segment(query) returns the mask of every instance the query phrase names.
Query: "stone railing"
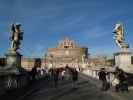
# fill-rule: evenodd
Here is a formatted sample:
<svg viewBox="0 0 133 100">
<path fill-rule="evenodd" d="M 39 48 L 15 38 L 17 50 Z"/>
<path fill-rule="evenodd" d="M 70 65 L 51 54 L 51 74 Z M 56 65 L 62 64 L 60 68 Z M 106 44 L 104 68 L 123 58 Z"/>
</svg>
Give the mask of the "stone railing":
<svg viewBox="0 0 133 100">
<path fill-rule="evenodd" d="M 88 68 L 83 70 L 82 69 L 82 74 L 83 74 L 96 79 L 99 79 L 98 72 L 99 74 L 100 68 Z M 113 82 L 112 81 L 114 78 L 114 73 L 113 69 L 109 70 L 106 70 L 107 75 L 107 79 L 109 82 Z"/>
</svg>

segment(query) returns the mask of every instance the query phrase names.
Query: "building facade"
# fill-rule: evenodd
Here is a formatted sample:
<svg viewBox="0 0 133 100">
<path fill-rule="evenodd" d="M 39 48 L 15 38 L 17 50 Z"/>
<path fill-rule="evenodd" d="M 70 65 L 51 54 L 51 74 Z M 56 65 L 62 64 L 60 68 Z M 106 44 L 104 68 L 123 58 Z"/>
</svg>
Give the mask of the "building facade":
<svg viewBox="0 0 133 100">
<path fill-rule="evenodd" d="M 48 48 L 47 57 L 48 60 L 52 62 L 59 63 L 68 63 L 79 62 L 83 62 L 88 56 L 88 48 L 83 48 L 77 47 L 76 43 L 72 40 L 68 38 L 64 38 L 66 39 L 59 41 L 59 42 L 57 46 L 58 47 L 52 48 Z"/>
</svg>

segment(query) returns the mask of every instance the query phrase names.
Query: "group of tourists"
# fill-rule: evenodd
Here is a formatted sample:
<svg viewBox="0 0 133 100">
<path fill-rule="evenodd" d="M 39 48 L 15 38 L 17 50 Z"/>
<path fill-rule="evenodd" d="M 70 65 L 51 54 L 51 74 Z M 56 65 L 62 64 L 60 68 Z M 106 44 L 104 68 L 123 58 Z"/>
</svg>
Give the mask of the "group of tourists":
<svg viewBox="0 0 133 100">
<path fill-rule="evenodd" d="M 117 92 L 122 91 L 128 91 L 128 81 L 126 73 L 121 69 L 117 67 L 116 68 L 114 73 L 113 71 L 114 76 L 113 80 L 110 82 L 111 81 L 107 81 L 107 76 L 109 76 L 109 72 L 106 72 L 105 68 L 101 68 L 98 74 L 99 78 L 100 81 L 101 79 L 102 85 L 101 90 L 105 91 L 111 88 L 111 86 L 114 86 L 115 87 L 115 91 Z"/>
<path fill-rule="evenodd" d="M 66 64 L 66 68 L 70 74 L 71 78 L 70 79 L 72 80 L 72 84 L 75 89 L 76 87 L 76 83 L 78 80 L 78 72 L 76 68 L 71 68 L 67 65 Z"/>
<path fill-rule="evenodd" d="M 44 70 L 40 69 L 42 70 L 37 70 L 37 69 L 36 67 L 32 68 L 31 73 L 30 71 L 31 79 L 34 80 L 32 81 L 37 80 L 38 76 L 43 76 L 43 78 L 44 78 L 48 81 L 52 82 L 52 83 L 54 87 L 58 87 L 59 80 L 60 81 L 71 81 L 72 83 L 72 87 L 75 88 L 76 88 L 76 86 L 78 78 L 78 72 L 76 68 L 70 67 L 69 68 L 68 63 L 65 67 L 57 68 L 49 68 L 51 69 L 46 68 L 45 70 L 43 69 Z"/>
<path fill-rule="evenodd" d="M 65 68 L 60 68 L 50 69 L 50 76 L 53 81 L 55 87 L 58 87 L 58 83 L 60 79 L 61 81 L 66 80 L 71 80 L 72 82 L 73 87 L 75 88 L 76 86 L 76 82 L 78 79 L 78 70 L 77 72 L 76 68 L 72 68 L 67 65 L 66 64 Z"/>
<path fill-rule="evenodd" d="M 115 72 L 113 72 L 114 77 L 113 80 L 108 79 L 110 76 L 110 72 L 106 72 L 105 68 L 101 68 L 98 74 L 99 78 L 99 80 L 100 80 L 102 84 L 101 89 L 102 91 L 106 91 L 110 89 L 112 85 L 114 88 L 115 86 L 115 90 L 116 92 L 123 91 L 128 91 L 128 83 L 127 74 L 121 69 L 117 67 L 116 66 Z M 44 75 L 46 80 L 50 81 L 52 82 L 54 87 L 58 87 L 58 85 L 59 81 L 70 80 L 72 83 L 72 87 L 74 88 L 78 87 L 76 86 L 78 79 L 78 73 L 77 69 L 73 67 L 69 67 L 67 64 L 65 67 L 57 68 L 46 69 L 44 70 L 42 75 Z M 38 72 L 36 67 L 34 67 L 30 73 L 32 78 L 32 80 L 36 80 L 36 75 L 37 77 Z M 41 73 L 42 73 L 41 71 L 43 70 L 38 71 Z"/>
</svg>

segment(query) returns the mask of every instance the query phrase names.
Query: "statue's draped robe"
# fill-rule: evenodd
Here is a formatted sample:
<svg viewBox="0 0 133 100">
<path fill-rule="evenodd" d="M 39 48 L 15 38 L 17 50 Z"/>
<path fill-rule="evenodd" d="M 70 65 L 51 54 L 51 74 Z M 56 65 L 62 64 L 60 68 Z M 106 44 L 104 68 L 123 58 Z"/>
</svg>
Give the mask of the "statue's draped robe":
<svg viewBox="0 0 133 100">
<path fill-rule="evenodd" d="M 125 42 L 124 38 L 124 34 L 123 27 L 121 24 L 116 24 L 116 25 L 114 29 L 114 33 L 115 33 L 113 38 L 118 46 L 121 48 L 129 48 L 129 45 Z"/>
</svg>

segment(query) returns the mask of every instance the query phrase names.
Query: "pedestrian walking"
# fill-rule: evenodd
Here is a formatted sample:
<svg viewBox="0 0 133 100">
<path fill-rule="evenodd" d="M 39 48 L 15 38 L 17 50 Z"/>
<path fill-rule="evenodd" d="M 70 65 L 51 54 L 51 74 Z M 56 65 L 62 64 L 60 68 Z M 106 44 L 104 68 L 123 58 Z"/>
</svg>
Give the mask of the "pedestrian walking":
<svg viewBox="0 0 133 100">
<path fill-rule="evenodd" d="M 76 68 L 72 69 L 71 68 L 72 78 L 72 82 L 73 88 L 77 88 L 78 75 L 78 70 L 77 72 Z"/>
<path fill-rule="evenodd" d="M 45 77 L 48 82 L 50 79 L 50 73 L 48 68 L 46 68 L 45 71 Z"/>
<path fill-rule="evenodd" d="M 37 71 L 37 67 L 35 67 L 37 66 L 33 67 L 30 73 L 31 75 L 32 81 L 35 81 L 36 79 Z"/>
<path fill-rule="evenodd" d="M 66 64 L 65 71 L 65 78 L 67 81 L 71 80 L 71 75 L 72 77 L 71 72 L 71 68 L 67 65 L 69 64 Z"/>
<path fill-rule="evenodd" d="M 102 85 L 101 90 L 105 91 L 109 88 L 108 85 L 106 77 L 107 73 L 105 72 L 105 68 L 101 68 L 99 74 L 98 72 L 99 79 L 102 83 Z"/>
<path fill-rule="evenodd" d="M 59 70 L 58 69 L 54 69 L 53 72 L 54 85 L 56 87 L 58 87 L 58 83 L 59 75 Z"/>
<path fill-rule="evenodd" d="M 117 66 L 115 73 L 115 78 L 117 78 L 119 82 L 120 83 L 116 84 L 115 88 L 116 92 L 123 91 L 128 91 L 128 85 L 126 73 L 121 69 L 120 70 Z"/>
<path fill-rule="evenodd" d="M 64 80 L 65 76 L 65 72 L 67 71 L 63 70 L 61 73 L 61 80 Z"/>
</svg>

